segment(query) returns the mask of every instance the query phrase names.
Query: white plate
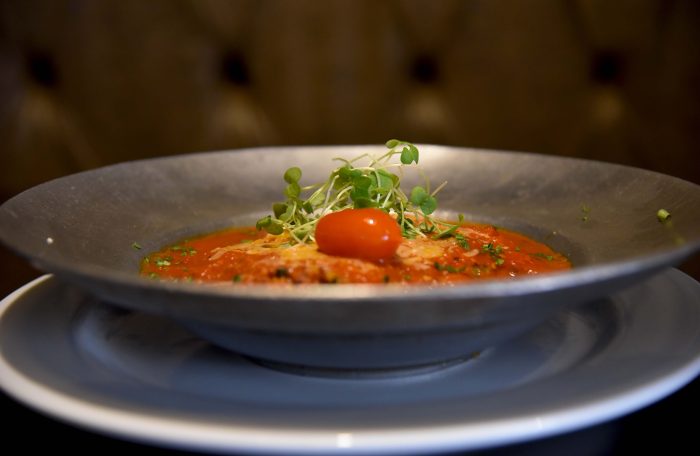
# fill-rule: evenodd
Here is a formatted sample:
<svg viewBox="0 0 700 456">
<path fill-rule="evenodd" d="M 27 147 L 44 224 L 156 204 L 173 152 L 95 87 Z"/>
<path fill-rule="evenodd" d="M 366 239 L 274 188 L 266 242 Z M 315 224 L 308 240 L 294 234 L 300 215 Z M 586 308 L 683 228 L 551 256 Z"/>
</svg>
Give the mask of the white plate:
<svg viewBox="0 0 700 456">
<path fill-rule="evenodd" d="M 172 447 L 204 451 L 237 451 L 275 453 L 326 453 L 339 449 L 346 453 L 397 453 L 479 449 L 557 434 L 612 419 L 648 405 L 685 385 L 700 372 L 700 284 L 677 270 L 669 270 L 614 297 L 562 313 L 521 338 L 489 350 L 470 361 L 431 373 L 404 377 L 351 379 L 305 377 L 273 370 L 211 346 L 164 318 L 114 309 L 47 275 L 8 295 L 0 308 L 0 385 L 13 397 L 54 417 L 109 435 Z"/>
</svg>

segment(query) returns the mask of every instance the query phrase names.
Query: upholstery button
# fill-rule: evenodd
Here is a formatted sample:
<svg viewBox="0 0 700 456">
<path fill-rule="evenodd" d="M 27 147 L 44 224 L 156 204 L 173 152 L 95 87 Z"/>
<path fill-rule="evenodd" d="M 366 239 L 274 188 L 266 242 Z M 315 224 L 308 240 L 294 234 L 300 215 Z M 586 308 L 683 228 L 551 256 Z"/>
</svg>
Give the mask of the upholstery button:
<svg viewBox="0 0 700 456">
<path fill-rule="evenodd" d="M 55 87 L 58 83 L 59 79 L 55 63 L 51 56 L 43 52 L 34 52 L 29 53 L 27 56 L 26 65 L 26 70 L 31 80 L 41 86 L 49 88 Z"/>
<path fill-rule="evenodd" d="M 250 76 L 248 66 L 242 54 L 236 51 L 227 51 L 224 55 L 221 62 L 221 73 L 224 80 L 232 84 L 239 86 L 246 86 L 250 84 Z"/>
<path fill-rule="evenodd" d="M 426 84 L 435 83 L 439 78 L 439 66 L 436 60 L 433 56 L 427 54 L 423 54 L 415 57 L 411 65 L 410 72 L 411 76 L 415 81 Z"/>
<path fill-rule="evenodd" d="M 618 52 L 612 51 L 600 51 L 594 55 L 590 71 L 591 79 L 596 82 L 602 84 L 620 84 L 624 83 L 625 76 L 626 64 L 624 57 Z"/>
</svg>

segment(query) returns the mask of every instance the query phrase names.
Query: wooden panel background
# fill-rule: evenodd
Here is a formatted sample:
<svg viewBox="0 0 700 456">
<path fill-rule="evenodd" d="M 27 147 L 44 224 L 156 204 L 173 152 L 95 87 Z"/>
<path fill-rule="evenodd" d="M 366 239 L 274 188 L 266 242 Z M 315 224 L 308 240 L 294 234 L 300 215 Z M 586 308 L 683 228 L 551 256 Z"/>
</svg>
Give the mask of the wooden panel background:
<svg viewBox="0 0 700 456">
<path fill-rule="evenodd" d="M 0 6 L 0 198 L 5 199 L 33 185 L 58 176 L 123 160 L 235 147 L 282 144 L 379 143 L 392 136 L 422 142 L 529 151 L 595 159 L 648 168 L 700 183 L 700 165 L 696 155 L 700 140 L 700 3 L 692 0 L 468 0 L 464 1 L 370 0 L 291 1 L 155 0 L 94 1 L 90 0 L 4 0 Z M 3 295 L 36 273 L 3 250 L 1 266 L 15 272 L 0 280 Z M 700 279 L 696 260 L 683 267 Z"/>
</svg>

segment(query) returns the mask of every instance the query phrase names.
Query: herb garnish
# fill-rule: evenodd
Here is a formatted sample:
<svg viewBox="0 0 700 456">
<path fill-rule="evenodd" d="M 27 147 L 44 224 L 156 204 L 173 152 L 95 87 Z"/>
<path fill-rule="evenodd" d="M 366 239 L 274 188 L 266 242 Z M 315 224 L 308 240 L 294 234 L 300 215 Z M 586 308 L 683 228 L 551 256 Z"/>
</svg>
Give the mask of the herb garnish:
<svg viewBox="0 0 700 456">
<path fill-rule="evenodd" d="M 172 247 L 171 246 L 170 250 L 178 252 L 183 256 L 190 255 L 190 256 L 196 254 L 196 249 L 192 247 L 179 245 L 177 245 Z"/>
<path fill-rule="evenodd" d="M 503 248 L 494 244 L 492 241 L 487 244 L 483 244 L 481 249 L 483 253 L 488 253 L 494 261 L 496 265 L 500 265 L 504 264 L 505 259 L 501 256 Z"/>
<path fill-rule="evenodd" d="M 585 203 L 581 205 L 581 219 L 584 223 L 585 222 L 589 220 L 589 215 L 591 210 L 589 206 L 588 207 Z"/>
<path fill-rule="evenodd" d="M 454 236 L 456 243 L 465 250 L 470 250 L 471 248 L 469 243 L 465 237 L 461 234 L 457 232 Z"/>
<path fill-rule="evenodd" d="M 434 267 L 439 271 L 445 271 L 449 273 L 459 273 L 463 272 L 466 268 L 466 266 L 456 267 L 452 265 L 448 264 L 442 264 L 438 262 L 434 262 Z"/>
<path fill-rule="evenodd" d="M 159 258 L 155 260 L 156 265 L 160 268 L 166 267 L 171 265 L 172 259 L 171 257 L 166 257 L 164 258 Z"/>
<path fill-rule="evenodd" d="M 548 261 L 553 261 L 554 257 L 554 256 L 539 252 L 535 252 L 537 253 L 532 253 L 531 256 L 540 258 L 544 259 Z"/>
<path fill-rule="evenodd" d="M 287 184 L 284 190 L 287 201 L 272 204 L 273 214 L 264 217 L 257 221 L 256 228 L 274 235 L 288 232 L 294 242 L 302 243 L 314 240 L 315 226 L 319 219 L 328 213 L 353 208 L 377 208 L 395 216 L 404 237 L 411 238 L 433 234 L 438 238 L 452 236 L 459 225 L 438 221 L 431 216 L 437 208 L 436 194 L 444 187 L 446 181 L 431 191 L 427 176 L 424 184 L 413 187 L 408 195 L 400 189 L 401 174 L 405 165 L 418 164 L 419 152 L 416 146 L 409 142 L 393 139 L 386 142 L 387 152 L 377 157 L 366 153 L 352 159 L 334 158 L 344 164 L 332 171 L 326 182 L 305 186 L 300 185 L 302 170 L 297 167 L 288 168 L 282 177 Z M 395 156 L 399 156 L 400 163 L 390 162 Z M 361 160 L 369 161 L 365 166 L 357 165 Z M 301 196 L 306 192 L 312 192 L 307 196 Z M 460 214 L 460 223 L 463 218 Z"/>
<path fill-rule="evenodd" d="M 657 212 L 657 219 L 662 223 L 667 221 L 671 216 L 670 212 L 665 209 L 659 209 Z"/>
</svg>

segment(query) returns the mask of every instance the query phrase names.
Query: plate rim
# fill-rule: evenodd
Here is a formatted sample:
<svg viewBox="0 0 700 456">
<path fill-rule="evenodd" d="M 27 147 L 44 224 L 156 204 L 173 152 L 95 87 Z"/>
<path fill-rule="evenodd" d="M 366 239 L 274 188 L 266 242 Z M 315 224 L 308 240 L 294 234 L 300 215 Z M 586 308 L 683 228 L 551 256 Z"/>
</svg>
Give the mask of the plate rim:
<svg viewBox="0 0 700 456">
<path fill-rule="evenodd" d="M 340 431 L 333 436 L 327 431 L 301 431 L 297 428 L 260 429 L 256 426 L 248 427 L 239 425 L 232 429 L 231 424 L 217 427 L 210 422 L 199 424 L 187 420 L 150 413 L 135 413 L 129 410 L 120 410 L 54 390 L 17 371 L 0 355 L 0 384 L 6 393 L 29 407 L 60 420 L 82 428 L 116 437 L 175 448 L 204 451 L 243 451 L 253 453 L 317 454 L 326 453 L 335 449 L 353 453 L 378 452 L 385 454 L 426 451 L 475 450 L 545 437 L 585 427 L 613 419 L 646 406 L 672 393 L 693 380 L 700 371 L 700 353 L 694 358 L 684 360 L 683 367 L 622 394 L 599 398 L 573 410 L 551 410 L 533 417 L 520 417 L 509 419 L 490 419 L 478 425 L 459 423 L 449 425 L 425 426 L 407 433 L 405 429 L 362 431 L 362 447 L 354 446 L 357 435 Z M 48 274 L 31 281 L 13 292 L 0 302 L 0 318 L 28 292 L 36 287 L 46 286 L 48 281 L 57 279 Z M 673 273 L 692 280 L 696 287 L 700 285 L 687 275 L 677 270 L 668 270 L 665 274 Z"/>
</svg>

